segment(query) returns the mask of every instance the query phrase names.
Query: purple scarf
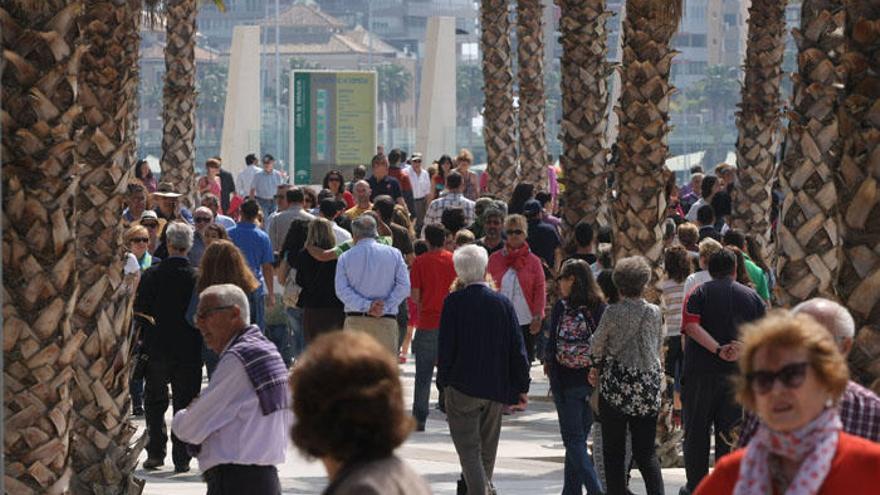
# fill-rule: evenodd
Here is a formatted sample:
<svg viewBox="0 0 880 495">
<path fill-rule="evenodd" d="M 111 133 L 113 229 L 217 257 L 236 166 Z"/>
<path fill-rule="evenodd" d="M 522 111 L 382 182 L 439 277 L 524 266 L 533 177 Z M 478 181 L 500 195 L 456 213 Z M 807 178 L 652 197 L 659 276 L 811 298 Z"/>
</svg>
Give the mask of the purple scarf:
<svg viewBox="0 0 880 495">
<path fill-rule="evenodd" d="M 274 344 L 265 337 L 257 326 L 251 325 L 238 335 L 224 353 L 229 353 L 237 357 L 242 363 L 258 397 L 263 415 L 267 415 L 290 406 L 288 390 L 288 371 Z"/>
</svg>

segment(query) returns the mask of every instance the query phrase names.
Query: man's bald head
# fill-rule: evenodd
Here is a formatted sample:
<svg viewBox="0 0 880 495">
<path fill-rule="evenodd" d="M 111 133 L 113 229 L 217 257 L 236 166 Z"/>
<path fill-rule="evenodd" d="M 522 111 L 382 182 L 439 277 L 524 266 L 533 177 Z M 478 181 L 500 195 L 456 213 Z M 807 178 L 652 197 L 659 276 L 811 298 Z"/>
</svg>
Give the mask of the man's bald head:
<svg viewBox="0 0 880 495">
<path fill-rule="evenodd" d="M 799 304 L 792 309 L 792 314 L 806 314 L 810 316 L 827 329 L 834 337 L 842 353 L 848 354 L 852 346 L 855 330 L 855 323 L 850 313 L 845 307 L 834 301 L 823 298 L 813 298 Z"/>
</svg>

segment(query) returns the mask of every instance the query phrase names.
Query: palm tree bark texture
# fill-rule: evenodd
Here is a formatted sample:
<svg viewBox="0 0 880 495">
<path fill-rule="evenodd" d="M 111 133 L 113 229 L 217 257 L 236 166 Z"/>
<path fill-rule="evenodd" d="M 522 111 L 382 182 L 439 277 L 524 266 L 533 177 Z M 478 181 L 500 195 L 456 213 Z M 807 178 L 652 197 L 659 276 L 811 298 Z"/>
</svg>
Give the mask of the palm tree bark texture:
<svg viewBox="0 0 880 495">
<path fill-rule="evenodd" d="M 195 203 L 195 142 L 196 76 L 195 47 L 197 0 L 165 0 L 166 44 L 164 55 L 166 68 L 163 95 L 163 129 L 161 165 L 163 180 L 174 184 L 184 203 L 191 208 Z"/>
<path fill-rule="evenodd" d="M 543 2 L 539 0 L 517 0 L 517 39 L 519 98 L 518 120 L 519 124 L 519 148 L 520 182 L 528 182 L 534 184 L 539 191 L 547 188 L 547 151 L 545 119 L 544 60 Z"/>
<path fill-rule="evenodd" d="M 135 158 L 140 12 L 141 0 L 86 0 L 79 22 L 83 43 L 87 49 L 82 58 L 79 80 L 79 101 L 83 109 L 77 155 L 81 158 L 80 188 L 76 203 L 79 213 L 77 229 L 77 266 L 80 276 L 81 294 L 72 319 L 73 327 L 88 336 L 77 350 L 74 361 L 75 383 L 72 392 L 75 408 L 74 434 L 72 438 L 73 474 L 70 491 L 75 494 L 107 494 L 140 493 L 143 484 L 131 479 L 145 436 L 138 442 L 131 441 L 137 430 L 129 419 L 129 374 L 131 294 L 122 278 L 124 264 L 121 215 L 125 188 Z"/>
<path fill-rule="evenodd" d="M 782 103 L 780 89 L 783 74 L 782 69 L 786 32 L 785 1 L 775 0 L 753 0 L 749 12 L 749 28 L 745 64 L 745 79 L 736 123 L 738 128 L 737 153 L 739 197 L 734 206 L 734 227 L 753 235 L 760 241 L 765 254 L 771 241 L 770 214 L 772 205 L 771 192 L 772 180 L 776 173 L 776 162 L 780 139 Z"/>
<path fill-rule="evenodd" d="M 838 193 L 834 177 L 838 173 L 842 148 L 838 114 L 845 80 L 841 65 L 845 42 L 843 34 L 845 16 L 841 0 L 807 0 L 803 3 L 800 28 L 792 31 L 798 46 L 798 71 L 793 75 L 794 89 L 784 156 L 779 175 L 779 183 L 784 196 L 777 229 L 777 270 L 779 283 L 776 295 L 783 305 L 791 305 L 815 296 L 835 297 L 834 283 L 838 275 L 841 257 L 838 209 Z"/>
<path fill-rule="evenodd" d="M 877 71 L 880 61 L 880 1 L 874 0 L 846 1 L 846 36 L 849 44 L 844 59 L 848 79 L 847 93 L 843 105 L 841 128 L 844 150 L 838 175 L 844 255 L 837 282 L 838 293 L 842 301 L 847 305 L 860 327 L 850 359 L 854 375 L 862 382 L 871 386 L 876 392 L 880 392 L 880 316 L 880 186 L 880 76 Z"/>
<path fill-rule="evenodd" d="M 593 225 L 607 222 L 607 205 L 605 201 L 607 190 L 607 153 L 606 128 L 608 101 L 608 78 L 611 73 L 611 66 L 606 62 L 607 48 L 607 35 L 606 22 L 612 13 L 606 11 L 606 0 L 556 0 L 560 10 L 560 42 L 563 48 L 561 64 L 562 110 L 561 137 L 563 148 L 560 160 L 565 182 L 563 218 L 570 232 L 581 219 Z"/>
<path fill-rule="evenodd" d="M 5 491 L 10 494 L 65 493 L 70 473 L 69 438 L 71 419 L 70 384 L 73 372 L 71 364 L 86 335 L 70 327 L 70 316 L 77 302 L 75 235 L 76 164 L 75 122 L 81 111 L 77 101 L 77 74 L 82 50 L 76 46 L 79 2 L 64 0 L 11 0 L 0 3 L 0 23 L 3 39 L 2 113 L 3 197 L 3 324 L 5 436 Z"/>
<path fill-rule="evenodd" d="M 487 172 L 490 178 L 489 191 L 501 197 L 509 197 L 517 181 L 516 118 L 513 105 L 513 79 L 510 36 L 511 24 L 507 0 L 481 0 L 481 46 L 485 101 L 483 111 L 484 126 L 483 133 L 487 156 Z"/>
<path fill-rule="evenodd" d="M 670 98 L 675 89 L 669 84 L 672 60 L 676 52 L 671 48 L 671 40 L 677 29 L 681 14 L 681 1 L 657 2 L 653 0 L 629 0 L 626 5 L 626 15 L 623 21 L 622 91 L 616 110 L 620 120 L 618 139 L 619 159 L 614 171 L 618 198 L 613 202 L 616 258 L 634 255 L 643 255 L 657 268 L 662 258 L 663 246 L 661 226 L 666 214 L 665 182 L 670 173 L 664 166 L 668 151 L 667 142 Z"/>
</svg>

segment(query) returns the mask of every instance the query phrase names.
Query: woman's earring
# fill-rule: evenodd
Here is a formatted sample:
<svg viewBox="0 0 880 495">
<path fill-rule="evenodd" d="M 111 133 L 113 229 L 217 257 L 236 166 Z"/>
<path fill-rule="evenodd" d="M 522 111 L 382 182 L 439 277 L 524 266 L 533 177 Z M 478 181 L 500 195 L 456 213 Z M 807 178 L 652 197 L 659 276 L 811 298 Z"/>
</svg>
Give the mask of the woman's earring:
<svg viewBox="0 0 880 495">
<path fill-rule="evenodd" d="M 826 400 L 825 404 L 826 408 L 830 408 L 833 407 L 834 403 L 834 402 L 830 397 Z"/>
</svg>

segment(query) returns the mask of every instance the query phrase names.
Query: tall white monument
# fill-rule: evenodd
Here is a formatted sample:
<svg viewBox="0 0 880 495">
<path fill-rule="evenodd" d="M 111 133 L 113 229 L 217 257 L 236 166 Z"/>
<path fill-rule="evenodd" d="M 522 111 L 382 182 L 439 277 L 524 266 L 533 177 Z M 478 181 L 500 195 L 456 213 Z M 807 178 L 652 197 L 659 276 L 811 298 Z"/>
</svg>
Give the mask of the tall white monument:
<svg viewBox="0 0 880 495">
<path fill-rule="evenodd" d="M 223 168 L 235 175 L 245 167 L 244 158 L 249 153 L 260 154 L 261 111 L 260 104 L 260 26 L 235 26 L 232 40 L 224 115 L 221 149 Z"/>
<path fill-rule="evenodd" d="M 417 122 L 416 149 L 411 151 L 423 152 L 428 163 L 443 154 L 452 154 L 456 152 L 456 68 L 455 17 L 430 17 L 427 25 L 425 45 L 426 58 L 423 64 Z"/>
</svg>

